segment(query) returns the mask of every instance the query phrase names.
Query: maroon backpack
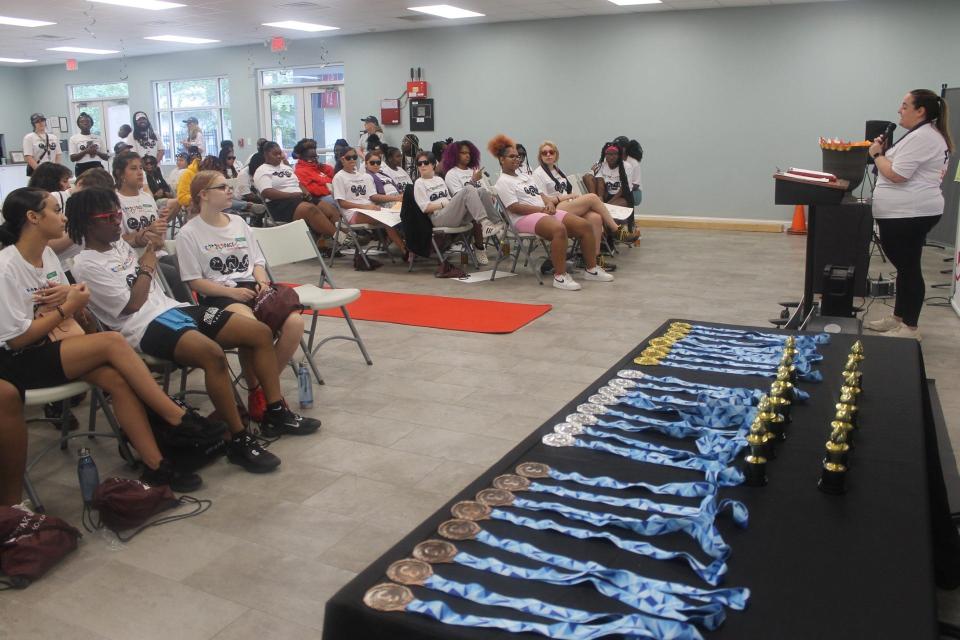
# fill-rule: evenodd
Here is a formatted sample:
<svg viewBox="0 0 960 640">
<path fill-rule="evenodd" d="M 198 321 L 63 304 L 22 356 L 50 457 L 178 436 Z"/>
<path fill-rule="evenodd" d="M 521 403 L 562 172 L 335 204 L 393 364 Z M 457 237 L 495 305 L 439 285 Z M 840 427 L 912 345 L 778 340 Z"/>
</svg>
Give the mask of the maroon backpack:
<svg viewBox="0 0 960 640">
<path fill-rule="evenodd" d="M 81 535 L 79 531 L 61 519 L 41 514 L 35 514 L 20 506 L 0 506 L 0 573 L 5 574 L 6 579 L 0 579 L 0 590 L 7 588 L 23 589 L 43 575 L 65 556 L 77 548 L 77 542 Z"/>
</svg>

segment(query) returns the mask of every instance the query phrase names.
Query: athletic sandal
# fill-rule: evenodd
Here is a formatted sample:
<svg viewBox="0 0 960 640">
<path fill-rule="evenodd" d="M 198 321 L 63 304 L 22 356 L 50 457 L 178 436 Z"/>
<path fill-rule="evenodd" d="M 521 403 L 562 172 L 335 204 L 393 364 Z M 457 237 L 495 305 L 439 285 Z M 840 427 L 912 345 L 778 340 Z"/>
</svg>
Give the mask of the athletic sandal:
<svg viewBox="0 0 960 640">
<path fill-rule="evenodd" d="M 274 470 L 282 463 L 278 457 L 262 448 L 256 438 L 249 433 L 245 431 L 238 434 L 234 434 L 232 440 L 227 443 L 227 458 L 229 462 L 241 466 L 247 471 L 253 473 L 266 473 Z"/>
<path fill-rule="evenodd" d="M 553 287 L 563 290 L 572 291 L 576 291 L 582 289 L 581 285 L 574 280 L 569 274 L 565 273 L 561 275 L 554 275 L 553 282 Z"/>
</svg>

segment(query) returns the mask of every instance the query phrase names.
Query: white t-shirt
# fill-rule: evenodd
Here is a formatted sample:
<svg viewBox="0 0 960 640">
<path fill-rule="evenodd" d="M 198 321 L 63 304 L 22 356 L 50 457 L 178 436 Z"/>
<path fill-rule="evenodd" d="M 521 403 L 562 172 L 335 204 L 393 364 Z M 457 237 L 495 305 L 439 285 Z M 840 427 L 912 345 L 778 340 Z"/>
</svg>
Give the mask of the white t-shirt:
<svg viewBox="0 0 960 640">
<path fill-rule="evenodd" d="M 188 138 L 187 146 L 196 146 L 202 156 L 206 155 L 206 151 L 204 139 L 202 131 L 198 130 L 196 134 L 192 137 Z"/>
<path fill-rule="evenodd" d="M 42 256 L 42 267 L 38 268 L 26 261 L 14 244 L 0 250 L 0 298 L 3 302 L 0 306 L 0 343 L 4 348 L 9 349 L 7 342 L 21 335 L 28 330 L 35 317 L 36 308 L 33 301 L 33 296 L 37 291 L 53 286 L 69 283 L 53 250 L 48 247 L 44 249 Z"/>
<path fill-rule="evenodd" d="M 225 213 L 229 219 L 228 224 L 222 227 L 211 226 L 198 215 L 182 228 L 176 239 L 177 256 L 182 280 L 186 282 L 203 278 L 233 288 L 239 282 L 255 282 L 253 270 L 256 265 L 265 266 L 265 260 L 250 228 L 240 216 Z"/>
<path fill-rule="evenodd" d="M 539 190 L 532 176 L 528 174 L 522 174 L 518 172 L 516 176 L 510 176 L 502 172 L 495 185 L 498 194 L 505 208 L 517 203 L 539 207 L 543 207 L 544 203 Z M 512 223 L 515 224 L 524 216 L 512 213 L 508 208 L 507 213 Z"/>
<path fill-rule="evenodd" d="M 162 142 L 159 136 L 154 140 L 148 139 L 142 143 L 136 139 L 133 132 L 125 138 L 125 142 L 132 146 L 132 150 L 142 157 L 145 155 L 150 155 L 157 157 L 159 152 L 164 150 Z"/>
<path fill-rule="evenodd" d="M 63 269 L 67 271 L 71 271 L 73 258 L 81 252 L 83 246 L 73 243 L 65 249 L 57 254 L 57 257 L 60 262 Z M 65 205 L 72 192 L 68 191 L 60 191 L 51 193 L 60 201 L 61 211 L 65 212 Z"/>
<path fill-rule="evenodd" d="M 94 144 L 98 146 L 98 151 L 104 154 L 108 152 L 102 138 L 98 135 L 93 133 L 89 134 L 83 134 L 77 133 L 70 137 L 68 143 L 68 152 L 71 155 L 85 151 L 90 145 Z M 77 163 L 99 162 L 107 170 L 107 162 L 96 156 L 84 155 Z"/>
<path fill-rule="evenodd" d="M 886 152 L 885 156 L 892 162 L 892 171 L 907 179 L 904 183 L 894 183 L 879 173 L 873 194 L 872 211 L 874 218 L 904 218 L 942 215 L 944 203 L 941 185 L 949 157 L 945 140 L 931 122 L 909 133 Z"/>
<path fill-rule="evenodd" d="M 532 173 L 525 164 L 520 164 L 516 171 L 517 175 L 531 175 Z"/>
<path fill-rule="evenodd" d="M 172 308 L 189 306 L 166 295 L 157 278 L 151 278 L 148 297 L 141 307 L 133 313 L 124 314 L 123 310 L 129 302 L 131 289 L 135 281 L 138 258 L 137 251 L 122 239 L 113 243 L 110 250 L 101 252 L 86 248 L 75 258 L 72 272 L 77 281 L 87 283 L 90 293 L 89 308 L 98 319 L 112 329 L 120 332 L 132 347 L 137 348 L 148 325 L 158 316 Z"/>
<path fill-rule="evenodd" d="M 431 178 L 419 178 L 414 184 L 414 196 L 417 203 L 420 208 L 425 211 L 428 205 L 438 202 L 442 202 L 445 206 L 450 200 L 448 189 L 444 179 L 438 176 Z"/>
<path fill-rule="evenodd" d="M 369 174 L 374 181 L 375 187 L 378 179 L 383 187 L 383 195 L 391 196 L 400 194 L 400 189 L 398 189 L 398 185 L 394 184 L 393 179 L 381 170 L 375 174 Z M 403 188 L 401 184 L 399 188 Z"/>
<path fill-rule="evenodd" d="M 170 185 L 175 194 L 177 187 L 179 183 L 180 178 L 185 169 L 181 169 L 176 167 L 171 170 L 166 178 L 167 183 Z"/>
<path fill-rule="evenodd" d="M 367 152 L 367 142 L 371 134 L 364 132 L 361 135 L 358 141 L 357 146 L 360 152 L 361 160 Z M 381 145 L 388 144 L 386 140 L 384 132 L 380 131 L 376 131 L 375 134 L 379 139 Z"/>
<path fill-rule="evenodd" d="M 358 204 L 372 204 L 370 196 L 377 193 L 372 176 L 364 170 L 352 173 L 342 169 L 335 174 L 333 181 L 333 194 L 335 199 L 342 200 Z"/>
<path fill-rule="evenodd" d="M 383 163 L 380 172 L 388 177 L 402 190 L 407 184 L 414 184 L 408 173 L 400 166 L 395 170 L 391 169 L 386 163 Z"/>
<path fill-rule="evenodd" d="M 560 194 L 567 195 L 570 184 L 568 179 L 561 176 L 555 167 L 552 172 L 554 177 L 552 179 L 542 167 L 538 165 L 534 170 L 532 174 L 534 181 L 541 193 L 546 195 L 553 196 Z M 558 181 L 562 189 L 558 190 L 554 178 Z"/>
<path fill-rule="evenodd" d="M 47 133 L 42 135 L 34 132 L 30 132 L 24 136 L 23 143 L 23 152 L 24 156 L 32 156 L 37 163 L 50 162 L 56 162 L 58 155 L 61 155 L 58 137 L 52 133 Z"/>
<path fill-rule="evenodd" d="M 302 193 L 299 180 L 290 166 L 282 163 L 276 166 L 265 163 L 256 170 L 253 179 L 253 184 L 266 202 L 271 201 L 263 196 L 265 189 L 275 189 L 282 192 L 297 193 Z"/>
<path fill-rule="evenodd" d="M 604 180 L 606 184 L 606 189 L 609 196 L 617 196 L 621 190 L 621 179 L 619 167 L 610 167 L 606 161 L 602 161 L 596 171 L 593 172 L 593 175 Z M 624 167 L 628 180 L 630 179 L 629 167 L 625 163 Z"/>
<path fill-rule="evenodd" d="M 445 174 L 444 179 L 451 196 L 456 195 L 468 182 L 472 182 L 473 178 L 474 169 L 461 169 L 457 167 L 453 167 Z"/>
<path fill-rule="evenodd" d="M 642 179 L 640 165 L 641 164 L 634 159 L 628 159 L 624 161 L 626 173 L 631 183 L 631 191 L 639 189 L 642 189 Z"/>
<path fill-rule="evenodd" d="M 158 218 L 159 212 L 153 196 L 141 190 L 137 196 L 127 196 L 117 193 L 123 215 L 122 220 L 122 234 L 124 235 L 136 232 L 148 227 Z M 155 254 L 159 257 L 167 255 L 166 250 L 157 250 Z M 140 249 L 138 253 L 142 255 L 143 250 Z"/>
</svg>

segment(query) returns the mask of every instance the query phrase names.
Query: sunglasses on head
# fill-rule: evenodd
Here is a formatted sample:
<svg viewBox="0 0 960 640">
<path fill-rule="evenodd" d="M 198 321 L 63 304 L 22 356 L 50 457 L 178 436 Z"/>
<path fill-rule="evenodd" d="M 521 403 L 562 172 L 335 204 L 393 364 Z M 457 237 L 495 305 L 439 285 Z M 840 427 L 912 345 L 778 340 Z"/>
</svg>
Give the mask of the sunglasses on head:
<svg viewBox="0 0 960 640">
<path fill-rule="evenodd" d="M 421 160 L 417 161 L 417 166 L 427 166 L 433 164 L 428 160 Z"/>
<path fill-rule="evenodd" d="M 110 222 L 120 222 L 122 219 L 122 213 L 119 209 L 117 211 L 94 214 L 89 217 L 93 220 L 102 220 Z"/>
<path fill-rule="evenodd" d="M 344 161 L 345 160 L 349 160 L 354 161 L 358 159 L 358 155 L 354 154 L 355 155 L 347 155 L 343 156 Z"/>
</svg>

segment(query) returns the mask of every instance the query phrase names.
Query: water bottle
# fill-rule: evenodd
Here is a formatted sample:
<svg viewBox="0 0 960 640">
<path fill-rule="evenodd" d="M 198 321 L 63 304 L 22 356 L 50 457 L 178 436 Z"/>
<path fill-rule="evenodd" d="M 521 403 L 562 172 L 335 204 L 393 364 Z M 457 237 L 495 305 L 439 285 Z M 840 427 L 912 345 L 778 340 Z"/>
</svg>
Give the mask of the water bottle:
<svg viewBox="0 0 960 640">
<path fill-rule="evenodd" d="M 313 400 L 312 381 L 310 376 L 310 372 L 305 362 L 300 362 L 298 370 L 299 404 L 301 409 L 311 409 L 313 406 Z"/>
<path fill-rule="evenodd" d="M 88 505 L 92 503 L 95 491 L 100 482 L 97 468 L 93 460 L 89 449 L 85 448 L 78 449 L 78 466 L 77 468 L 79 483 L 84 504 Z"/>
</svg>

